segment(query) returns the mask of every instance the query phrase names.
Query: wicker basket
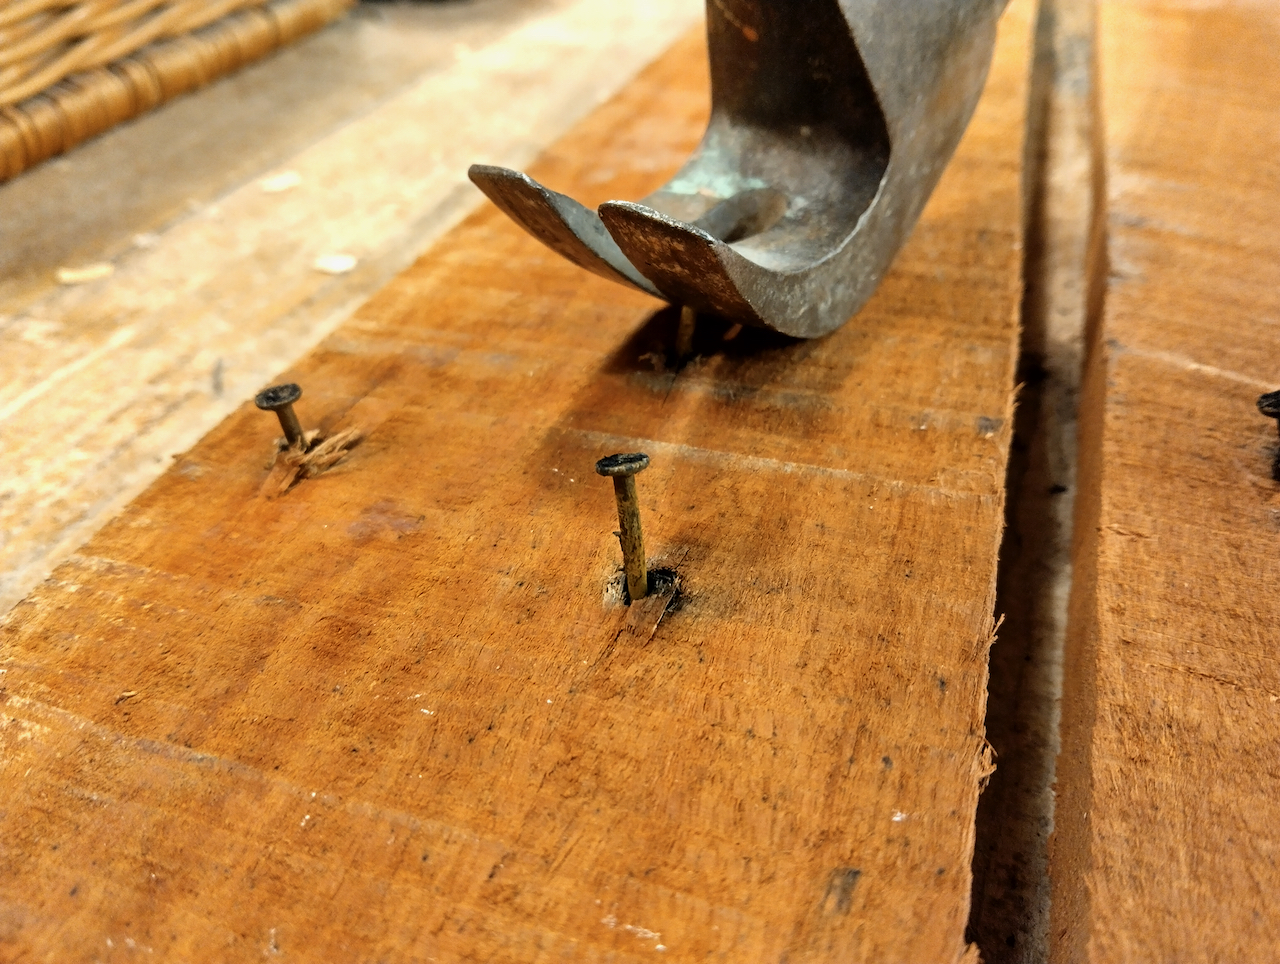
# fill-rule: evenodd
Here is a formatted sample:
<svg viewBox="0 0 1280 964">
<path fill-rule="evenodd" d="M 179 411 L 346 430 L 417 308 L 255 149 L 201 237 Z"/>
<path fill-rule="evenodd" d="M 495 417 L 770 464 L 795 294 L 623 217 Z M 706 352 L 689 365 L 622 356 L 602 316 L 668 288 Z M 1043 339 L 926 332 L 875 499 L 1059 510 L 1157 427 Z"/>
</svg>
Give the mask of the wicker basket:
<svg viewBox="0 0 1280 964">
<path fill-rule="evenodd" d="M 194 89 L 326 24 L 352 5 L 355 0 L 0 0 L 0 182 L 178 94 Z"/>
</svg>

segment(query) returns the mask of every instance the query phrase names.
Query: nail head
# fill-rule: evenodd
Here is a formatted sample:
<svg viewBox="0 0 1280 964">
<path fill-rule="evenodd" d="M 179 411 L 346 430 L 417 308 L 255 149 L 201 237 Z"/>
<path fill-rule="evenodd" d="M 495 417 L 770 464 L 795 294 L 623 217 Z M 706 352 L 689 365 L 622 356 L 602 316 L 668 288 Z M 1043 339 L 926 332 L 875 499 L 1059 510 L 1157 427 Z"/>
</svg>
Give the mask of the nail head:
<svg viewBox="0 0 1280 964">
<path fill-rule="evenodd" d="M 297 401 L 301 396 L 302 392 L 300 386 L 294 383 L 288 383 L 267 388 L 257 394 L 254 399 L 256 407 L 265 411 L 276 411 Z"/>
<path fill-rule="evenodd" d="M 648 454 L 638 453 L 612 455 L 598 460 L 595 467 L 599 475 L 609 477 L 629 476 L 637 474 L 649 466 L 650 460 Z"/>
<path fill-rule="evenodd" d="M 1257 406 L 1260 412 L 1265 416 L 1272 418 L 1280 419 L 1280 390 L 1268 393 L 1260 396 L 1257 401 Z"/>
</svg>

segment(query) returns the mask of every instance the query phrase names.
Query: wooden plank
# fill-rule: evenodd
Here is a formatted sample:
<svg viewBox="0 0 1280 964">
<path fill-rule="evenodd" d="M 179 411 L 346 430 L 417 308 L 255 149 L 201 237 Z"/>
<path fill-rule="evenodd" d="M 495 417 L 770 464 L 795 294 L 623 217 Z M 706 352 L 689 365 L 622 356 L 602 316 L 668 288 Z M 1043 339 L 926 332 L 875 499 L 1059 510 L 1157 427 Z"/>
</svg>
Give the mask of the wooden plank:
<svg viewBox="0 0 1280 964">
<path fill-rule="evenodd" d="M 817 343 L 703 326 L 697 361 L 679 373 L 660 370 L 674 314 L 560 261 L 488 208 L 475 214 L 286 375 L 303 383 L 302 418 L 329 431 L 358 426 L 367 437 L 345 463 L 273 500 L 260 497 L 274 425 L 246 403 L 6 618 L 0 800 L 0 947 L 7 958 L 117 959 L 137 951 L 172 961 L 284 955 L 311 960 L 608 960 L 973 961 L 965 941 L 976 797 L 990 766 L 982 724 L 1018 329 L 1022 144 L 1032 3 L 1015 0 L 1002 23 L 999 56 L 977 117 L 916 232 L 873 304 L 852 325 Z M 707 105 L 703 40 L 689 37 L 542 158 L 536 176 L 587 199 L 636 196 L 664 179 L 699 138 Z M 667 612 L 620 605 L 611 487 L 591 472 L 602 453 L 644 448 L 655 463 L 639 480 L 652 562 L 679 570 L 682 604 Z"/>
<path fill-rule="evenodd" d="M 1280 224 L 1275 215 L 1280 132 L 1274 121 L 1280 90 L 1280 14 L 1272 4 L 1150 0 L 1100 5 L 1101 126 L 1106 132 L 1110 269 L 1103 315 L 1094 333 L 1081 416 L 1081 483 L 1052 869 L 1054 958 L 1059 961 L 1258 961 L 1280 959 L 1280 856 L 1280 685 L 1277 533 L 1280 529 L 1280 486 L 1270 477 L 1276 430 L 1254 408 L 1257 395 L 1280 384 Z"/>
<path fill-rule="evenodd" d="M 7 610 L 161 473 L 172 457 L 186 450 L 278 370 L 296 361 L 482 200 L 464 174 L 476 157 L 520 167 L 699 21 L 700 0 L 652 0 L 602 4 L 589 0 L 555 0 L 530 8 L 439 8 L 430 19 L 399 12 L 389 27 L 350 21 L 89 144 L 0 188 L 0 509 L 0 610 Z M 71 288 L 55 284 L 56 257 L 110 262 L 113 276 Z M 338 252 L 358 259 L 354 270 L 336 277 L 314 269 L 318 256 Z M 258 180 L 285 169 L 299 176 L 296 188 L 268 194 Z M 464 28 L 457 19 L 500 14 L 505 25 Z M 423 47 L 412 57 L 400 48 L 411 42 Z"/>
</svg>

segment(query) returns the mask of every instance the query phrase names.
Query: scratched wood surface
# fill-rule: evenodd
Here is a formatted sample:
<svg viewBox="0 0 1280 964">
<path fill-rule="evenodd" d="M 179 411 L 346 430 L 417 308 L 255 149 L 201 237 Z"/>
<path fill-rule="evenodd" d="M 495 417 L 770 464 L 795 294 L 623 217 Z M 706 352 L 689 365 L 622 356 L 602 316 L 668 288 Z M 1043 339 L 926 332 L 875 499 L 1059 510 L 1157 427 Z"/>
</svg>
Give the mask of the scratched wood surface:
<svg viewBox="0 0 1280 964">
<path fill-rule="evenodd" d="M 1146 1 L 1101 3 L 1099 44 L 1109 200 L 1109 270 L 1103 314 L 1094 334 L 1081 414 L 1080 492 L 1053 859 L 1052 959 L 1064 962 L 1280 960 L 1280 805 L 1280 603 L 1274 590 L 1280 574 L 1280 485 L 1271 477 L 1277 429 L 1254 408 L 1259 393 L 1280 387 L 1280 194 L 1280 130 L 1274 120 L 1280 93 L 1280 10 L 1268 3 Z"/>
<path fill-rule="evenodd" d="M 653 302 L 563 264 L 488 207 L 470 218 L 292 369 L 304 423 L 329 432 L 357 426 L 366 438 L 344 463 L 272 500 L 260 496 L 274 423 L 244 404 L 10 614 L 3 627 L 0 823 L 0 956 L 7 960 L 375 960 L 974 961 L 965 940 L 976 801 L 990 764 L 982 728 L 1018 327 L 1022 147 L 1032 3 L 1015 0 L 1003 19 L 998 60 L 974 123 L 915 234 L 869 309 L 833 337 L 805 344 L 706 323 L 695 345 L 702 357 L 678 373 L 664 367 L 676 319 Z M 702 38 L 689 37 L 547 153 L 536 176 L 589 200 L 637 196 L 663 180 L 698 139 L 708 106 Z M 591 472 L 600 455 L 642 448 L 654 461 L 639 483 L 651 563 L 678 571 L 682 595 L 671 604 L 621 605 L 611 485 Z"/>
</svg>

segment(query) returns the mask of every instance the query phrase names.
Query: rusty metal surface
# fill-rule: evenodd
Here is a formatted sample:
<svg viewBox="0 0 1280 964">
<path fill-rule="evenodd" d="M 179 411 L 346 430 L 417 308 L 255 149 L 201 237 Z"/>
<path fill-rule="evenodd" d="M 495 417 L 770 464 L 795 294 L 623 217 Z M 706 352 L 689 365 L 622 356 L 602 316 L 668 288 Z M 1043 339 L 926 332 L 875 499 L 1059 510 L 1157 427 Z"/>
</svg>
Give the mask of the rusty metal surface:
<svg viewBox="0 0 1280 964">
<path fill-rule="evenodd" d="M 555 251 L 587 270 L 685 306 L 798 337 L 814 338 L 840 327 L 866 303 L 911 230 L 966 127 L 984 86 L 1003 0 L 707 0 L 713 107 L 708 129 L 698 149 L 671 181 L 639 202 L 608 201 L 595 212 L 511 169 L 473 165 L 470 178 L 507 214 Z"/>
</svg>

